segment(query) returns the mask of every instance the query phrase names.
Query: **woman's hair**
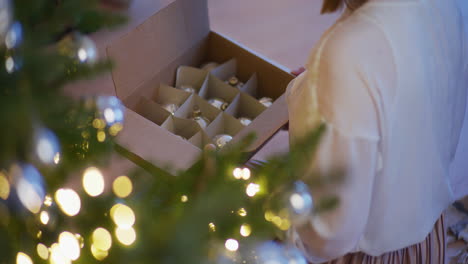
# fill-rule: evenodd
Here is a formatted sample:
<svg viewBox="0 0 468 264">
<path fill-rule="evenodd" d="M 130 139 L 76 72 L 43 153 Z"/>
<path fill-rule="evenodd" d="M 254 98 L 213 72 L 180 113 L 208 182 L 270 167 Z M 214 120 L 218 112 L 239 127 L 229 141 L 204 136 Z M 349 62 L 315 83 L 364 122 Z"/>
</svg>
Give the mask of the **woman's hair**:
<svg viewBox="0 0 468 264">
<path fill-rule="evenodd" d="M 339 10 L 345 6 L 351 10 L 355 10 L 368 1 L 369 0 L 323 0 L 323 4 L 322 8 L 321 13 L 331 13 L 335 12 Z"/>
</svg>

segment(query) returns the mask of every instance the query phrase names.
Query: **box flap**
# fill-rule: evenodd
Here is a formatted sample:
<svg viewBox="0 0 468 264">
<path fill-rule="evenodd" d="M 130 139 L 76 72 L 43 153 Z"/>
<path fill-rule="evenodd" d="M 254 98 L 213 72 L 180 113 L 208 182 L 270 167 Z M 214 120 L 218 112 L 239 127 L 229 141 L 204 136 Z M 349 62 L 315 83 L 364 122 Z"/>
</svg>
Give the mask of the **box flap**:
<svg viewBox="0 0 468 264">
<path fill-rule="evenodd" d="M 170 64 L 209 34 L 209 20 L 208 15 L 207 0 L 177 0 L 172 3 L 152 16 L 134 30 L 124 36 L 107 47 L 107 55 L 115 61 L 116 66 L 112 71 L 113 78 L 117 96 L 123 100 L 123 101 L 133 93 L 136 88 L 153 78 L 155 73 L 159 72 L 165 67 Z"/>
</svg>

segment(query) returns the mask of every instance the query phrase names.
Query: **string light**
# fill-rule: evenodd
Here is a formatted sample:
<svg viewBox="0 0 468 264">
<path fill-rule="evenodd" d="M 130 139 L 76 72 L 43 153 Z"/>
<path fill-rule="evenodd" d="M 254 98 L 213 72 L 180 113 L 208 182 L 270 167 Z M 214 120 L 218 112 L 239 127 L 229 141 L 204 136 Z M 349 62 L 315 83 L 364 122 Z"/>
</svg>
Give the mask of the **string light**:
<svg viewBox="0 0 468 264">
<path fill-rule="evenodd" d="M 93 245 L 91 245 L 91 252 L 92 254 L 96 259 L 100 261 L 104 259 L 108 256 L 108 251 L 105 251 L 98 249 Z"/>
<path fill-rule="evenodd" d="M 75 236 L 79 243 L 80 248 L 83 248 L 84 246 L 84 238 L 79 234 L 75 234 Z"/>
<path fill-rule="evenodd" d="M 247 187 L 246 190 L 246 194 L 250 197 L 252 197 L 256 195 L 260 190 L 260 185 L 254 183 L 250 183 Z"/>
<path fill-rule="evenodd" d="M 116 235 L 118 241 L 124 245 L 129 246 L 133 244 L 135 242 L 136 238 L 136 234 L 135 230 L 131 227 L 127 229 L 122 229 L 124 228 L 117 227 L 115 231 L 115 235 Z"/>
<path fill-rule="evenodd" d="M 225 243 L 225 248 L 228 250 L 233 252 L 238 250 L 239 246 L 239 244 L 237 240 L 233 239 L 227 239 Z"/>
<path fill-rule="evenodd" d="M 105 185 L 103 176 L 99 169 L 95 167 L 91 167 L 87 169 L 86 169 L 83 175 L 83 186 L 86 193 L 92 197 L 94 197 L 98 196 L 102 194 L 104 190 L 104 185 Z"/>
<path fill-rule="evenodd" d="M 247 211 L 243 208 L 240 208 L 237 213 L 238 213 L 239 216 L 244 217 L 247 215 Z"/>
<path fill-rule="evenodd" d="M 61 252 L 68 258 L 71 260 L 76 260 L 79 258 L 80 254 L 80 246 L 78 241 L 75 235 L 69 232 L 63 232 L 59 235 L 59 239 L 58 241 Z"/>
<path fill-rule="evenodd" d="M 129 207 L 125 205 L 121 204 L 115 204 L 111 209 L 111 216 L 114 222 L 118 227 L 123 228 L 129 228 L 133 226 L 135 222 L 135 215 L 132 209 Z"/>
<path fill-rule="evenodd" d="M 233 171 L 233 175 L 235 179 L 238 179 L 249 180 L 251 176 L 251 172 L 250 169 L 246 168 L 235 168 Z"/>
<path fill-rule="evenodd" d="M 116 196 L 120 198 L 124 198 L 128 197 L 131 193 L 133 188 L 131 180 L 126 176 L 121 176 L 117 178 L 116 178 L 113 183 L 113 191 Z"/>
<path fill-rule="evenodd" d="M 17 264 L 33 264 L 33 263 L 30 257 L 26 254 L 22 252 L 18 252 L 17 256 L 16 261 Z"/>
<path fill-rule="evenodd" d="M 106 134 L 105 133 L 103 130 L 99 130 L 101 131 L 98 131 L 97 136 L 98 141 L 100 142 L 104 142 L 106 138 Z"/>
<path fill-rule="evenodd" d="M 58 243 L 55 243 L 51 246 L 50 251 L 50 263 L 53 264 L 71 264 L 71 260 L 68 258 L 66 256 L 62 251 Z"/>
<path fill-rule="evenodd" d="M 210 222 L 208 225 L 209 227 L 209 229 L 211 232 L 215 232 L 216 231 L 216 227 L 214 223 Z"/>
<path fill-rule="evenodd" d="M 40 243 L 39 243 L 36 248 L 36 249 L 38 256 L 44 260 L 47 260 L 49 257 L 49 251 L 47 247 L 44 244 Z"/>
<path fill-rule="evenodd" d="M 235 179 L 241 179 L 242 177 L 242 169 L 240 168 L 235 168 L 233 171 L 233 175 Z"/>
<path fill-rule="evenodd" d="M 112 240 L 111 235 L 107 230 L 101 227 L 95 230 L 92 235 L 93 246 L 97 249 L 101 251 L 107 251 L 111 248 L 112 244 Z"/>
<path fill-rule="evenodd" d="M 182 195 L 181 198 L 181 202 L 185 203 L 189 200 L 188 199 L 187 195 Z"/>
<path fill-rule="evenodd" d="M 77 215 L 80 211 L 81 207 L 81 202 L 80 198 L 76 192 L 74 190 L 70 189 L 60 189 L 56 191 L 55 196 L 55 200 L 56 200 L 59 207 L 65 214 L 69 216 L 73 216 Z"/>
<path fill-rule="evenodd" d="M 53 157 L 54 161 L 54 163 L 57 164 L 60 162 L 60 153 L 58 152 L 54 155 L 54 159 Z"/>
<path fill-rule="evenodd" d="M 9 196 L 10 192 L 10 185 L 8 180 L 4 174 L 0 172 L 0 198 L 4 199 L 2 200 L 7 200 Z"/>
<path fill-rule="evenodd" d="M 43 225 L 47 225 L 50 219 L 48 212 L 44 211 L 43 210 L 40 214 L 40 220 Z"/>
<path fill-rule="evenodd" d="M 50 195 L 46 195 L 44 199 L 44 204 L 45 206 L 50 207 L 52 205 L 53 201 Z"/>
<path fill-rule="evenodd" d="M 243 224 L 240 229 L 240 233 L 243 237 L 247 237 L 250 236 L 252 230 L 251 229 L 250 225 L 246 224 Z"/>
<path fill-rule="evenodd" d="M 246 168 L 243 168 L 242 171 L 242 179 L 245 180 L 249 180 L 251 176 L 251 173 L 250 169 Z"/>
</svg>

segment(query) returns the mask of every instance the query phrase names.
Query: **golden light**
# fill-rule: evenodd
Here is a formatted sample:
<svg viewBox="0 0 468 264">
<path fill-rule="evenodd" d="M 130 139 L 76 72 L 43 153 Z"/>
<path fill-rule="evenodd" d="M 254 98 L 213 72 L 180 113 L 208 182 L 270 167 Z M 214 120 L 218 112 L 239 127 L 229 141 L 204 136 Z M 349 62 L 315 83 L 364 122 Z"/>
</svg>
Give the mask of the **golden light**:
<svg viewBox="0 0 468 264">
<path fill-rule="evenodd" d="M 84 189 L 88 195 L 94 197 L 98 196 L 103 193 L 104 189 L 104 185 L 105 185 L 103 176 L 99 169 L 95 167 L 91 167 L 87 169 L 86 169 L 83 175 L 83 181 L 82 181 Z"/>
<path fill-rule="evenodd" d="M 210 222 L 208 226 L 209 226 L 209 230 L 212 232 L 215 232 L 216 231 L 216 227 L 214 223 Z"/>
<path fill-rule="evenodd" d="M 129 196 L 131 194 L 133 187 L 131 180 L 126 176 L 121 176 L 117 178 L 116 178 L 113 183 L 113 191 L 116 196 L 120 198 L 125 198 Z"/>
<path fill-rule="evenodd" d="M 80 254 L 80 246 L 78 241 L 75 235 L 69 232 L 62 232 L 59 236 L 58 242 L 61 251 L 65 256 L 71 260 L 76 260 L 79 258 Z"/>
<path fill-rule="evenodd" d="M 54 155 L 54 159 L 53 157 L 54 161 L 54 163 L 57 164 L 60 162 L 60 153 L 58 152 Z"/>
<path fill-rule="evenodd" d="M 247 180 L 249 180 L 251 176 L 251 171 L 247 168 L 243 168 L 242 171 L 242 179 Z"/>
<path fill-rule="evenodd" d="M 84 246 L 84 238 L 79 234 L 75 234 L 75 236 L 79 243 L 80 248 L 83 248 Z"/>
<path fill-rule="evenodd" d="M 46 195 L 44 201 L 44 205 L 48 207 L 49 207 L 51 206 L 53 202 L 52 198 L 48 195 Z"/>
<path fill-rule="evenodd" d="M 93 127 L 97 129 L 104 129 L 106 125 L 105 121 L 103 119 L 99 119 L 97 118 L 93 120 Z"/>
<path fill-rule="evenodd" d="M 276 226 L 280 227 L 282 223 L 282 219 L 278 216 L 274 216 L 272 220 L 272 221 Z"/>
<path fill-rule="evenodd" d="M 93 245 L 91 245 L 91 252 L 94 257 L 95 258 L 100 261 L 105 259 L 108 255 L 108 251 L 104 251 L 97 248 Z"/>
<path fill-rule="evenodd" d="M 0 198 L 4 199 L 2 200 L 7 200 L 9 196 L 10 192 L 10 185 L 8 180 L 4 174 L 0 172 Z"/>
<path fill-rule="evenodd" d="M 273 217 L 275 216 L 272 211 L 267 210 L 264 215 L 265 219 L 270 222 L 273 221 Z"/>
<path fill-rule="evenodd" d="M 118 227 L 123 228 L 129 228 L 133 226 L 135 222 L 135 215 L 132 209 L 129 207 L 125 205 L 121 204 L 115 204 L 111 209 L 111 216 L 114 222 Z"/>
<path fill-rule="evenodd" d="M 53 264 L 71 264 L 71 260 L 68 258 L 66 256 L 62 251 L 58 243 L 55 243 L 51 246 L 50 251 L 50 263 Z"/>
<path fill-rule="evenodd" d="M 182 195 L 181 197 L 181 201 L 184 203 L 188 201 L 188 197 L 186 195 Z"/>
<path fill-rule="evenodd" d="M 225 244 L 225 248 L 228 250 L 233 252 L 238 250 L 239 246 L 239 244 L 237 240 L 233 239 L 229 239 L 227 240 L 226 240 Z"/>
<path fill-rule="evenodd" d="M 49 251 L 47 247 L 44 244 L 40 243 L 39 243 L 36 248 L 37 252 L 38 255 L 41 259 L 46 260 L 49 258 Z"/>
<path fill-rule="evenodd" d="M 98 141 L 100 142 L 104 142 L 106 138 L 106 135 L 104 131 L 100 130 L 99 132 L 98 130 L 97 137 Z"/>
<path fill-rule="evenodd" d="M 123 129 L 123 125 L 120 123 L 116 123 L 114 124 L 110 127 L 109 132 L 111 136 L 115 136 Z"/>
<path fill-rule="evenodd" d="M 250 197 L 252 197 L 256 195 L 260 190 L 260 185 L 254 183 L 250 183 L 247 187 L 246 190 L 246 194 Z"/>
<path fill-rule="evenodd" d="M 290 230 L 289 229 L 291 226 L 291 224 L 289 220 L 287 219 L 283 219 L 280 225 L 279 226 L 280 229 L 284 231 Z"/>
<path fill-rule="evenodd" d="M 233 175 L 235 179 L 240 179 L 242 178 L 242 174 L 243 172 L 241 168 L 235 168 L 233 171 Z"/>
<path fill-rule="evenodd" d="M 244 217 L 247 215 L 247 211 L 243 208 L 240 208 L 237 213 L 238 213 L 239 216 Z"/>
<path fill-rule="evenodd" d="M 103 251 L 107 251 L 111 248 L 112 244 L 112 240 L 111 235 L 106 229 L 102 228 L 98 228 L 93 232 L 92 236 L 93 246 L 97 249 Z"/>
<path fill-rule="evenodd" d="M 36 236 L 39 240 L 42 236 L 42 232 L 40 229 L 36 235 Z"/>
<path fill-rule="evenodd" d="M 118 241 L 124 245 L 129 246 L 133 244 L 135 242 L 136 238 L 136 234 L 135 230 L 131 227 L 127 229 L 122 229 L 124 228 L 117 227 L 115 231 L 115 235 L 116 235 Z"/>
<path fill-rule="evenodd" d="M 55 195 L 55 199 L 59 207 L 65 214 L 69 216 L 73 216 L 77 215 L 80 211 L 81 207 L 81 202 L 80 198 L 76 192 L 74 190 L 70 189 L 60 189 L 56 191 Z"/>
<path fill-rule="evenodd" d="M 240 233 L 243 237 L 247 237 L 250 236 L 252 230 L 251 229 L 250 225 L 246 224 L 243 224 L 240 229 Z"/>
<path fill-rule="evenodd" d="M 19 264 L 33 264 L 33 263 L 30 257 L 26 254 L 22 252 L 20 252 L 17 254 L 16 263 Z"/>
<path fill-rule="evenodd" d="M 43 225 L 47 225 L 50 219 L 49 215 L 47 211 L 42 211 L 40 214 L 40 220 Z"/>
</svg>

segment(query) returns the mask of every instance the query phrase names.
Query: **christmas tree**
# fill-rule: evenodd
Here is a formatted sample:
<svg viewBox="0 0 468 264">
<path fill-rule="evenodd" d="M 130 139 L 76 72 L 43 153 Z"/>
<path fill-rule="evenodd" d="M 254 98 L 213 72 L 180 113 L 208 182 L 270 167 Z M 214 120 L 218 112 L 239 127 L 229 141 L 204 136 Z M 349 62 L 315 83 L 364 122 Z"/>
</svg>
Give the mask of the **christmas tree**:
<svg viewBox="0 0 468 264">
<path fill-rule="evenodd" d="M 227 147 L 221 151 L 208 148 L 192 168 L 175 176 L 169 175 L 147 163 L 140 163 L 141 168 L 106 184 L 99 167 L 106 163 L 111 153 L 118 152 L 132 155 L 114 143 L 114 138 L 122 128 L 124 108 L 117 98 L 110 96 L 89 97 L 78 100 L 68 97 L 63 91 L 64 85 L 77 80 L 91 78 L 111 68 L 112 62 L 98 59 L 95 44 L 85 35 L 105 27 L 111 28 L 124 22 L 125 18 L 101 7 L 96 0 L 59 0 L 13 1 L 0 0 L 0 29 L 1 51 L 5 62 L 0 71 L 0 120 L 3 127 L 0 138 L 0 263 L 95 263 L 103 261 L 113 263 L 262 263 L 275 260 L 279 263 L 305 263 L 302 255 L 293 247 L 272 242 L 273 239 L 282 240 L 286 231 L 292 226 L 302 224 L 311 215 L 332 208 L 338 201 L 333 197 L 313 202 L 309 189 L 333 183 L 330 178 L 317 175 L 307 175 L 308 182 L 300 181 L 321 135 L 325 128 L 321 126 L 285 155 L 274 158 L 261 166 L 249 169 L 243 165 L 247 156 L 244 151 L 252 138 L 246 138 L 242 143 Z M 82 185 L 74 189 L 63 187 L 72 172 L 82 175 Z M 104 192 L 104 184 L 112 185 L 112 192 Z"/>
</svg>

